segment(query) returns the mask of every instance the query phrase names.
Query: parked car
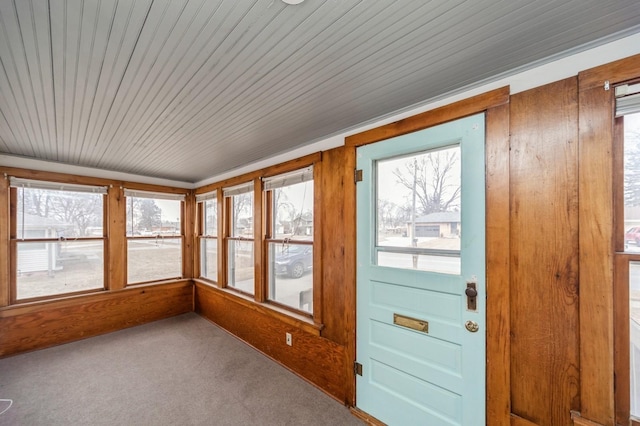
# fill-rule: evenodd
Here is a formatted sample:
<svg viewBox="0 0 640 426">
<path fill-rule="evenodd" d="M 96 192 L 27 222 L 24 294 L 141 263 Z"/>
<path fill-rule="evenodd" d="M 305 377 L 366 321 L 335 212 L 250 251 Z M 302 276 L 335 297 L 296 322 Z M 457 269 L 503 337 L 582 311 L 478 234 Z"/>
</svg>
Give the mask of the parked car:
<svg viewBox="0 0 640 426">
<path fill-rule="evenodd" d="M 634 243 L 639 246 L 640 246 L 640 227 L 631 227 L 625 234 L 625 243 L 633 242 Z"/>
<path fill-rule="evenodd" d="M 275 263 L 275 271 L 277 275 L 287 275 L 292 278 L 299 278 L 307 271 L 312 269 L 313 265 L 313 250 L 312 246 L 298 245 L 290 245 L 283 250 L 280 254 L 276 256 Z"/>
</svg>

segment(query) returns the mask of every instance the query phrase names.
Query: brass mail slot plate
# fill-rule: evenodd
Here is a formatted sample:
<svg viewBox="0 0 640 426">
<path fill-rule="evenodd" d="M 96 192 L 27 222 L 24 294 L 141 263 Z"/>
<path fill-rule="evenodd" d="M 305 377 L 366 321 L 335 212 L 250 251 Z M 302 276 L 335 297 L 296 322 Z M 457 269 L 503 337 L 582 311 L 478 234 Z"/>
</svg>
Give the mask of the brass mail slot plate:
<svg viewBox="0 0 640 426">
<path fill-rule="evenodd" d="M 428 321 L 420 320 L 413 318 L 401 315 L 394 313 L 394 324 L 412 329 L 426 333 L 428 333 Z"/>
</svg>

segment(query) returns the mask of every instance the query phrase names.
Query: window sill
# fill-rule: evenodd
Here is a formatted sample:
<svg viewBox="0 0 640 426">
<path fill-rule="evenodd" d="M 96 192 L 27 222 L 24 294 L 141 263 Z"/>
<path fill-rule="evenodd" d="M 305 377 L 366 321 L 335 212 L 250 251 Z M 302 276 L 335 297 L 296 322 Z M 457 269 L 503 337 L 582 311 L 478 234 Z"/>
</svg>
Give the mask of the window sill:
<svg viewBox="0 0 640 426">
<path fill-rule="evenodd" d="M 89 303 L 111 299 L 114 296 L 122 294 L 140 291 L 151 290 L 159 288 L 176 288 L 194 285 L 190 279 L 177 279 L 165 281 L 143 284 L 116 290 L 102 290 L 79 294 L 69 294 L 54 296 L 48 298 L 35 301 L 18 302 L 8 306 L 0 308 L 0 318 L 16 316 L 27 313 L 36 312 L 42 309 L 46 309 L 51 305 L 55 305 L 56 308 L 61 308 L 69 306 L 74 306 L 80 303 Z"/>
<path fill-rule="evenodd" d="M 316 336 L 320 336 L 324 325 L 314 323 L 312 318 L 288 310 L 268 303 L 263 303 L 257 302 L 251 297 L 245 294 L 231 290 L 218 287 L 212 282 L 200 279 L 193 279 L 197 288 L 209 290 L 218 294 L 227 300 L 238 304 L 286 323 L 292 326 Z"/>
</svg>

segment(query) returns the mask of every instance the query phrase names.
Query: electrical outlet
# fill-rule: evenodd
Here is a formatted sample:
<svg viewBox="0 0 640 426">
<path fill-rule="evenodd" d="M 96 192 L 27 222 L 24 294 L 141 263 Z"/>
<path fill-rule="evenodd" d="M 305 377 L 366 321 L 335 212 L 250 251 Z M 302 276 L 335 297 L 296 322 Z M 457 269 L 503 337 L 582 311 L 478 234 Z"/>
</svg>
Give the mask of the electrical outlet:
<svg viewBox="0 0 640 426">
<path fill-rule="evenodd" d="M 286 344 L 290 346 L 292 346 L 292 336 L 289 332 L 285 333 L 286 339 Z"/>
</svg>

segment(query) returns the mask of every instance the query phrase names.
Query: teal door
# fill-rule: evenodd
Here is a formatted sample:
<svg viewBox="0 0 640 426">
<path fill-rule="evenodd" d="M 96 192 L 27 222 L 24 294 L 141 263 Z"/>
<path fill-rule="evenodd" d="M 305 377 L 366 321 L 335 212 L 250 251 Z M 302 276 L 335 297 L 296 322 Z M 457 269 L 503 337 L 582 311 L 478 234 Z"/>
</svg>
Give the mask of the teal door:
<svg viewBox="0 0 640 426">
<path fill-rule="evenodd" d="M 357 152 L 357 165 L 364 175 L 357 187 L 357 361 L 362 374 L 356 376 L 356 404 L 359 409 L 390 425 L 483 425 L 485 420 L 485 193 L 484 114 L 480 114 L 359 148 Z"/>
</svg>

